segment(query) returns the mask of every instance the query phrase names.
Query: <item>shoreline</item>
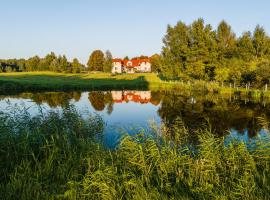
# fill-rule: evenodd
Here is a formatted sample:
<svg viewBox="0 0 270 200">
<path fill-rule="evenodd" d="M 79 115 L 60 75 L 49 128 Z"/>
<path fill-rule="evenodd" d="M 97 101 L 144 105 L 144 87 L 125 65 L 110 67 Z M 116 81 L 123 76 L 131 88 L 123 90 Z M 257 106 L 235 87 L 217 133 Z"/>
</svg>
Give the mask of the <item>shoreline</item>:
<svg viewBox="0 0 270 200">
<path fill-rule="evenodd" d="M 0 93 L 3 94 L 10 93 L 51 91 L 60 92 L 79 90 L 81 91 L 94 90 L 171 90 L 185 90 L 193 92 L 214 93 L 218 93 L 222 95 L 230 95 L 239 94 L 237 95 L 258 98 L 270 98 L 270 91 L 266 91 L 262 89 L 249 89 L 238 87 L 236 88 L 221 86 L 216 82 L 196 81 L 192 82 L 172 81 L 164 81 L 159 78 L 157 74 L 151 73 L 125 74 L 115 75 L 108 73 L 72 74 L 49 72 L 16 72 L 14 73 L 0 73 Z"/>
</svg>

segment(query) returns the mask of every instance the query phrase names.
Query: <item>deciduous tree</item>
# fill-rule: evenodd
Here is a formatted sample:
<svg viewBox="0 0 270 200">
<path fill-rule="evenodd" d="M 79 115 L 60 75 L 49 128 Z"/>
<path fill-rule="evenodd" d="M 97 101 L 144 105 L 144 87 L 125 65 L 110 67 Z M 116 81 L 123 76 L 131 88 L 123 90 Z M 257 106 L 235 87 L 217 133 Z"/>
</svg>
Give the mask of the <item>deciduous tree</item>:
<svg viewBox="0 0 270 200">
<path fill-rule="evenodd" d="M 90 56 L 87 64 L 89 71 L 103 71 L 104 63 L 105 59 L 104 57 L 104 53 L 100 50 L 95 50 Z"/>
</svg>

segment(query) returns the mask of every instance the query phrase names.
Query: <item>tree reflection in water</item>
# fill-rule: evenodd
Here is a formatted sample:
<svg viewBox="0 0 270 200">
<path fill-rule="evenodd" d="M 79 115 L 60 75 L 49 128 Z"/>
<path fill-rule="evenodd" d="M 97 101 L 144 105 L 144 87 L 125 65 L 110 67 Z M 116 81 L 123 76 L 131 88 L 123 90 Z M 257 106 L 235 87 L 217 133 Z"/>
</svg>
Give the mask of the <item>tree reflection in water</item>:
<svg viewBox="0 0 270 200">
<path fill-rule="evenodd" d="M 122 91 L 92 91 L 88 93 L 88 98 L 91 105 L 96 111 L 106 111 L 109 115 L 113 112 L 115 104 L 126 104 L 130 102 L 138 104 L 150 104 L 155 106 L 163 124 L 173 132 L 173 128 L 180 123 L 192 132 L 210 125 L 212 129 L 212 131 L 219 135 L 223 135 L 227 133 L 227 131 L 233 129 L 237 131 L 241 134 L 247 132 L 250 137 L 255 136 L 262 128 L 258 120 L 258 117 L 262 117 L 267 121 L 269 121 L 270 113 L 270 103 L 265 99 L 262 101 L 255 101 L 244 99 L 242 100 L 240 96 L 229 97 L 211 93 L 207 94 L 191 94 L 190 92 L 182 91 L 164 91 L 160 92 L 154 91 L 136 91 L 124 90 Z M 31 99 L 39 105 L 46 103 L 51 107 L 64 107 L 72 100 L 76 102 L 80 100 L 82 95 L 81 92 L 47 92 L 43 93 L 24 93 L 16 97 Z"/>
</svg>

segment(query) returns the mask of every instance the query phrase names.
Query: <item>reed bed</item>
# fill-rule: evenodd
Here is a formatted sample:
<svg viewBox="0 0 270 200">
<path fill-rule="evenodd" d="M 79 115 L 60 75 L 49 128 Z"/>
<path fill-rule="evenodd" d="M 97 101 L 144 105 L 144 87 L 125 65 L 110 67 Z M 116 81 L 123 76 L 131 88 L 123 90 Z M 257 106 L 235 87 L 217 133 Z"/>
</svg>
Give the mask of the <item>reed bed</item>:
<svg viewBox="0 0 270 200">
<path fill-rule="evenodd" d="M 242 142 L 232 141 L 225 144 L 224 138 L 218 138 L 213 135 L 210 128 L 196 131 L 198 140 L 195 145 L 188 141 L 190 133 L 179 119 L 173 128 L 152 126 L 148 131 L 141 132 L 134 136 L 124 136 L 116 149 L 108 149 L 102 145 L 102 140 L 104 123 L 99 116 L 82 117 L 73 107 L 67 106 L 61 113 L 57 112 L 43 113 L 33 117 L 25 110 L 16 110 L 10 114 L 0 113 L 0 199 L 7 199 L 270 199 L 270 145 L 268 137 L 263 140 L 259 140 L 252 147 Z M 262 120 L 265 129 L 269 128 L 268 123 Z"/>
</svg>

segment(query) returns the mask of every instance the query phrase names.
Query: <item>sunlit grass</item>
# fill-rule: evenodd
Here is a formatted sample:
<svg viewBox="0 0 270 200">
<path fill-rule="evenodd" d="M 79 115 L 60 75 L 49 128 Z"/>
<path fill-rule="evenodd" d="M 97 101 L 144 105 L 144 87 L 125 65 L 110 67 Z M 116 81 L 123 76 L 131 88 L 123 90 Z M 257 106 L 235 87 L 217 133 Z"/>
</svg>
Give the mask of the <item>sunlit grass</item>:
<svg viewBox="0 0 270 200">
<path fill-rule="evenodd" d="M 240 94 L 241 96 L 248 97 L 257 98 L 257 99 L 270 97 L 270 91 L 266 91 L 262 88 L 254 89 L 256 88 L 247 89 L 239 87 L 234 88 L 230 87 L 222 87 L 218 82 L 212 81 L 207 82 L 205 81 L 196 80 L 188 82 L 176 81 L 164 81 L 159 78 L 158 74 L 154 73 L 122 74 L 114 75 L 110 73 L 89 73 L 73 74 L 49 72 L 20 72 L 16 73 L 0 73 L 0 92 L 10 93 L 8 92 L 31 91 L 42 91 L 40 90 L 55 91 L 80 90 L 90 90 L 94 89 L 101 90 L 107 90 L 116 89 L 120 90 L 125 89 L 136 89 L 167 90 L 175 90 L 198 91 L 210 93 L 219 93 L 222 95 Z"/>
<path fill-rule="evenodd" d="M 255 148 L 248 148 L 246 144 L 234 141 L 224 146 L 224 138 L 215 138 L 209 129 L 197 130 L 198 140 L 198 145 L 189 145 L 188 138 L 190 133 L 180 121 L 168 132 L 164 135 L 165 126 L 160 129 L 153 125 L 148 135 L 141 133 L 136 136 L 128 136 L 124 137 L 118 147 L 112 150 L 104 148 L 98 139 L 102 138 L 103 122 L 98 116 L 91 116 L 83 119 L 73 108 L 68 106 L 62 113 L 52 112 L 46 115 L 41 113 L 33 118 L 25 111 L 14 110 L 13 114 L 0 113 L 0 172 L 1 180 L 0 187 L 1 199 L 110 199 L 270 199 L 270 150 L 269 141 L 259 141 Z M 268 128 L 269 123 L 264 122 Z"/>
</svg>

